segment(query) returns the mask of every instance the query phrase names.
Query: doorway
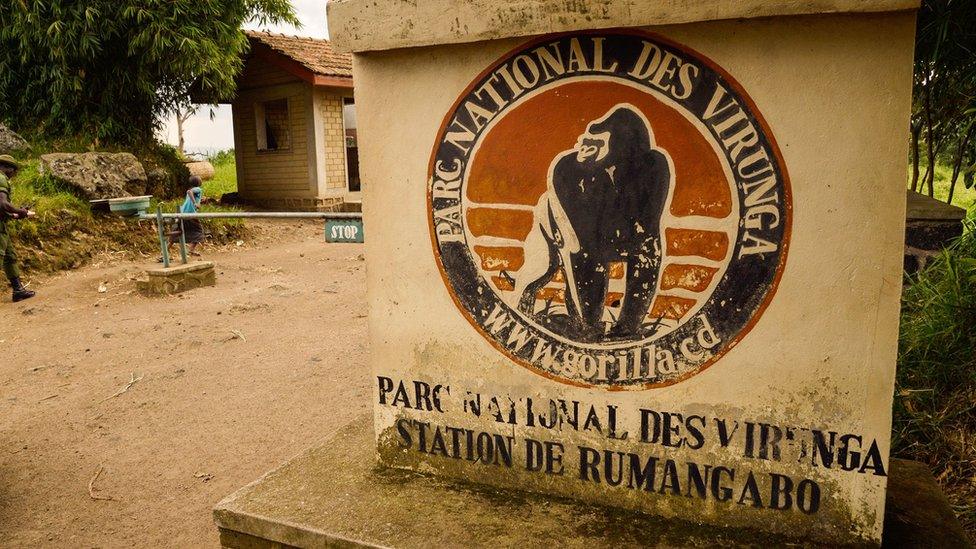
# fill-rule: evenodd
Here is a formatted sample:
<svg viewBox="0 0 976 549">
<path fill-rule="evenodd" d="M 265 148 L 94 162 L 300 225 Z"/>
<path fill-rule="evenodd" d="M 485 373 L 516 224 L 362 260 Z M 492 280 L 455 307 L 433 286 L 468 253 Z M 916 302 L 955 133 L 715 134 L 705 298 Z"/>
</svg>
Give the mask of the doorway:
<svg viewBox="0 0 976 549">
<path fill-rule="evenodd" d="M 345 98 L 343 106 L 343 115 L 345 131 L 345 142 L 347 170 L 347 183 L 349 192 L 361 192 L 361 183 L 359 169 L 356 115 L 355 104 L 353 98 Z"/>
</svg>

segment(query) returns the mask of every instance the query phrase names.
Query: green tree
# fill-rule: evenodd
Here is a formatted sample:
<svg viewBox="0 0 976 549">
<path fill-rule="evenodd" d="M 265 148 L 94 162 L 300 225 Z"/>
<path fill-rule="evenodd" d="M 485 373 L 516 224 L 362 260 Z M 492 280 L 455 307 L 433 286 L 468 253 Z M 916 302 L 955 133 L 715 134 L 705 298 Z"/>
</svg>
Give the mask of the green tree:
<svg viewBox="0 0 976 549">
<path fill-rule="evenodd" d="M 954 167 L 949 198 L 950 203 L 956 180 L 960 173 L 967 173 L 962 163 L 971 156 L 970 149 L 976 145 L 976 33 L 976 9 L 971 0 L 924 0 L 918 14 L 915 57 L 913 114 L 911 124 L 913 173 L 911 189 L 934 194 L 935 167 L 941 159 Z M 926 171 L 922 174 L 920 168 L 923 155 L 926 161 Z"/>
<path fill-rule="evenodd" d="M 289 0 L 4 0 L 0 2 L 0 119 L 19 128 L 30 128 L 50 136 L 78 135 L 104 143 L 128 144 L 150 142 L 163 116 L 187 107 L 189 86 L 194 85 L 210 97 L 230 97 L 248 42 L 240 28 L 244 22 L 255 20 L 262 24 L 283 22 L 299 24 Z"/>
</svg>

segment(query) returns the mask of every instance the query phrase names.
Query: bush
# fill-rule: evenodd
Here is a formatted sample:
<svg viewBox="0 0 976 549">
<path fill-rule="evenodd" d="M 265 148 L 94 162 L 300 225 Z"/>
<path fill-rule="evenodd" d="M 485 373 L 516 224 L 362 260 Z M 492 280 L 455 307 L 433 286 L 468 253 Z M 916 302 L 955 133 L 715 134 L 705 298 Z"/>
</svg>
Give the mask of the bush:
<svg viewBox="0 0 976 549">
<path fill-rule="evenodd" d="M 157 142 L 134 152 L 148 173 L 155 168 L 161 168 L 167 172 L 167 181 L 150 189 L 150 193 L 165 198 L 171 198 L 183 195 L 186 189 L 186 184 L 190 174 L 184 163 L 179 151 L 173 146 Z"/>
<path fill-rule="evenodd" d="M 969 532 L 976 528 L 976 396 L 976 235 L 974 221 L 969 219 L 963 236 L 908 282 L 903 295 L 894 413 L 892 451 L 895 456 L 922 461 L 931 466 Z"/>
<path fill-rule="evenodd" d="M 212 154 L 207 157 L 211 164 L 216 167 L 230 163 L 234 163 L 236 159 L 235 154 L 235 149 L 228 149 L 226 150 L 222 150 Z"/>
<path fill-rule="evenodd" d="M 13 201 L 16 205 L 26 205 L 37 213 L 37 217 L 11 224 L 12 230 L 23 232 L 37 232 L 32 229 L 51 221 L 60 214 L 68 210 L 84 217 L 91 217 L 89 205 L 83 200 L 79 198 L 55 179 L 39 173 L 39 162 L 35 160 L 27 160 L 22 163 L 22 167 L 16 178 L 12 181 L 13 187 L 12 191 Z"/>
<path fill-rule="evenodd" d="M 19 220 L 8 224 L 26 273 L 49 272 L 80 267 L 100 253 L 108 251 L 137 259 L 158 253 L 159 247 L 156 233 L 151 224 L 109 215 L 94 215 L 88 202 L 76 196 L 55 179 L 39 174 L 39 159 L 21 154 L 22 169 L 12 181 L 13 203 L 20 205 L 27 205 L 36 212 L 37 216 L 27 220 Z M 243 220 L 210 220 L 205 223 L 217 245 L 246 237 L 247 229 Z M 147 151 L 152 157 L 169 164 L 178 159 L 174 149 L 161 148 L 156 151 Z M 165 211 L 175 211 L 182 202 L 182 197 L 163 202 Z M 179 184 L 177 197 L 183 195 L 185 176 Z M 207 205 L 203 211 L 216 211 L 218 207 Z M 146 151 L 136 154 L 146 162 Z M 178 162 L 179 168 L 185 172 L 182 162 Z M 86 150 L 80 145 L 74 150 Z"/>
<path fill-rule="evenodd" d="M 23 161 L 21 172 L 12 180 L 13 203 L 29 206 L 38 215 L 30 219 L 11 222 L 8 226 L 15 243 L 24 269 L 29 273 L 43 271 L 47 272 L 78 267 L 103 250 L 123 248 L 135 251 L 151 250 L 152 239 L 140 239 L 140 235 L 122 220 L 117 218 L 102 222 L 94 220 L 89 204 L 73 194 L 54 179 L 39 174 L 37 159 L 28 159 Z"/>
</svg>

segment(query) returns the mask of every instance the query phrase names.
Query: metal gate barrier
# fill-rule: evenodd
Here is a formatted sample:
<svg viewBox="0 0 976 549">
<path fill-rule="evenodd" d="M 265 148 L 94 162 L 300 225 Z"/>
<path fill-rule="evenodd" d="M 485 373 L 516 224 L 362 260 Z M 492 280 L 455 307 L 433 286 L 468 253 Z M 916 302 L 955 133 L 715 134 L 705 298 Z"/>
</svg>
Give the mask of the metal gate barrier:
<svg viewBox="0 0 976 549">
<path fill-rule="evenodd" d="M 215 212 L 193 213 L 162 213 L 162 206 L 158 205 L 155 214 L 139 213 L 139 220 L 156 220 L 164 268 L 168 268 L 170 264 L 168 240 L 164 228 L 164 220 L 178 220 L 180 225 L 180 254 L 183 265 L 188 262 L 183 219 L 225 219 L 238 218 L 242 219 L 251 218 L 284 219 L 324 219 L 327 223 L 331 220 L 355 220 L 361 222 L 363 214 L 343 212 L 336 213 L 326 212 Z"/>
</svg>

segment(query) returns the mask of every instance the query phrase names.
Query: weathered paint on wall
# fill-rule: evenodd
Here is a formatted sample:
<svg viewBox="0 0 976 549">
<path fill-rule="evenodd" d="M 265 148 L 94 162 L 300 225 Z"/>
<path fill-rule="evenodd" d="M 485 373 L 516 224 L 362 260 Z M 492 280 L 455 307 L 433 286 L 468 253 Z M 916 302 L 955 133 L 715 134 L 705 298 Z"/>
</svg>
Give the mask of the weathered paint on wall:
<svg viewBox="0 0 976 549">
<path fill-rule="evenodd" d="M 373 219 L 367 257 L 372 366 L 376 378 L 375 419 L 380 458 L 386 464 L 487 483 L 572 496 L 591 501 L 728 526 L 748 526 L 831 542 L 880 540 L 889 443 L 905 208 L 903 184 L 912 66 L 913 13 L 812 16 L 712 22 L 646 28 L 684 51 L 696 52 L 737 81 L 778 146 L 791 195 L 789 250 L 776 290 L 751 328 L 712 366 L 670 385 L 631 390 L 551 379 L 507 356 L 465 316 L 491 314 L 457 305 L 438 265 L 438 248 L 431 245 L 431 158 L 442 135 L 442 122 L 456 109 L 470 84 L 528 39 L 510 38 L 469 44 L 376 52 L 355 56 L 365 220 Z M 619 482 L 603 466 L 636 459 L 641 467 L 657 457 L 652 491 L 632 475 Z M 471 248 L 478 269 L 517 257 Z M 518 144 L 527 152 L 546 145 L 537 134 L 524 133 Z M 478 214 L 470 208 L 456 211 L 470 237 Z M 520 221 L 487 220 L 481 226 L 522 231 Z M 666 284 L 696 286 L 694 279 L 673 274 Z M 712 475 L 700 493 L 695 486 L 692 465 L 698 475 Z M 600 483 L 594 480 L 590 450 L 598 451 Z M 728 250 L 706 268 L 725 269 Z M 675 207 L 678 182 L 672 186 L 669 210 Z M 527 153 L 507 156 L 518 167 Z M 660 292 L 669 277 L 661 263 Z M 525 234 L 540 225 L 529 216 Z M 578 122 L 584 127 L 596 118 L 586 114 Z M 786 478 L 790 483 L 790 505 L 784 499 Z M 578 405 L 579 421 L 567 421 Z M 503 293 L 500 282 L 486 291 Z M 714 215 L 726 216 L 720 203 Z M 544 129 L 551 120 L 533 122 Z"/>
<path fill-rule="evenodd" d="M 676 24 L 714 20 L 838 13 L 867 13 L 917 9 L 921 0 L 576 0 L 569 2 L 558 0 L 428 0 L 424 2 L 366 2 L 359 0 L 332 0 L 327 5 L 333 45 L 341 51 L 365 52 L 410 47 L 461 43 L 575 30 Z"/>
</svg>

